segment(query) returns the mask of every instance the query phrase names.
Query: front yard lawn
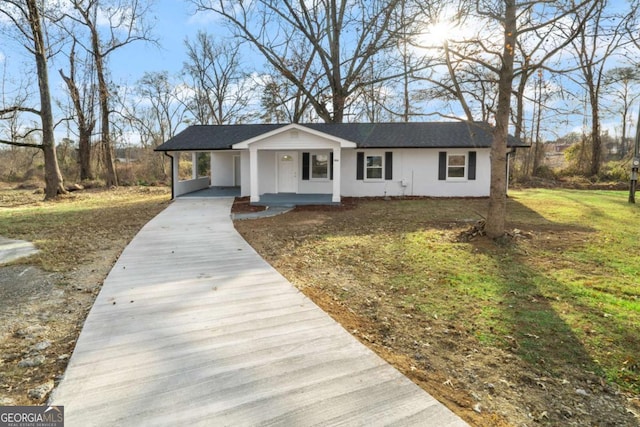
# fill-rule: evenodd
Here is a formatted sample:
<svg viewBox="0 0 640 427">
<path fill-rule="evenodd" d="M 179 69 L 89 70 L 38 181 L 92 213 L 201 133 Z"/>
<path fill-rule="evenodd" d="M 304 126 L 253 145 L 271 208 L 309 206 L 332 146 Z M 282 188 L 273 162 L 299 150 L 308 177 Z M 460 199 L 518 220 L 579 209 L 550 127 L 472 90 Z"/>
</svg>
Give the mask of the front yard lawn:
<svg viewBox="0 0 640 427">
<path fill-rule="evenodd" d="M 459 237 L 487 212 L 487 199 L 361 200 L 343 208 L 299 209 L 282 216 L 252 221 L 236 221 L 237 230 L 275 267 L 358 338 L 475 425 L 523 425 L 535 420 L 545 425 L 638 425 L 640 410 L 640 206 L 627 204 L 627 192 L 530 189 L 510 192 L 508 226 L 515 238 L 502 246 L 483 238 L 461 243 Z"/>
</svg>

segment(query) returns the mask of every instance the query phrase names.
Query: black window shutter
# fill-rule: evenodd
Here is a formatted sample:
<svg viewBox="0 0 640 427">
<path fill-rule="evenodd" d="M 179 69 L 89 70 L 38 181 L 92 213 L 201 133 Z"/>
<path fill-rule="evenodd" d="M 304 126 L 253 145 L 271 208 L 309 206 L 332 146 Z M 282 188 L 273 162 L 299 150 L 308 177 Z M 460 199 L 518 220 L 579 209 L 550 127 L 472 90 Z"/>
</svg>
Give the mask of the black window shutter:
<svg viewBox="0 0 640 427">
<path fill-rule="evenodd" d="M 328 169 L 329 167 L 330 180 L 333 180 L 333 167 L 334 155 L 333 151 L 331 151 L 329 157 L 329 162 Z"/>
<path fill-rule="evenodd" d="M 467 154 L 469 154 L 468 165 L 468 180 L 475 180 L 476 178 L 476 153 L 475 151 L 471 151 Z"/>
<path fill-rule="evenodd" d="M 309 180 L 310 173 L 309 169 L 310 165 L 310 153 L 308 152 L 303 152 L 302 155 L 302 180 Z"/>
<path fill-rule="evenodd" d="M 357 155 L 356 177 L 357 180 L 363 180 L 364 178 L 364 152 L 358 152 Z"/>
<path fill-rule="evenodd" d="M 388 180 L 392 180 L 393 178 L 393 152 L 385 152 L 385 179 Z"/>
<path fill-rule="evenodd" d="M 446 180 L 447 172 L 447 153 L 445 152 L 439 152 L 439 166 L 438 179 L 441 180 Z"/>
</svg>

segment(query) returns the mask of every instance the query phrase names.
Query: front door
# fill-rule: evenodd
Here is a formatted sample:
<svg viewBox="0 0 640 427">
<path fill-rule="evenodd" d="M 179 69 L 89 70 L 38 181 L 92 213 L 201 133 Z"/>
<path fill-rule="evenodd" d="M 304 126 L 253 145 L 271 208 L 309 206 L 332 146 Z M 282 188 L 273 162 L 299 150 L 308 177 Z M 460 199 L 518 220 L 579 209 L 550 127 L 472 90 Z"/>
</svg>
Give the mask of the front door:
<svg viewBox="0 0 640 427">
<path fill-rule="evenodd" d="M 277 152 L 278 164 L 278 184 L 277 191 L 280 193 L 297 193 L 297 181 L 298 157 L 297 152 Z"/>
</svg>

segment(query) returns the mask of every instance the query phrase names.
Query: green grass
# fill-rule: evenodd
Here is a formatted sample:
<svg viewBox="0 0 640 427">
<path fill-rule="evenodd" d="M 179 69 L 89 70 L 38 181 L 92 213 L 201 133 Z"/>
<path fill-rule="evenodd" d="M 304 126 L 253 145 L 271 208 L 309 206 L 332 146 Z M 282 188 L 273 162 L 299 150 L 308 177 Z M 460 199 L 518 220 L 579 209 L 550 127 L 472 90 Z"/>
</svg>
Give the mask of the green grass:
<svg viewBox="0 0 640 427">
<path fill-rule="evenodd" d="M 484 242 L 457 243 L 454 237 L 486 211 L 486 200 L 423 200 L 362 203 L 350 217 L 368 215 L 369 221 L 350 225 L 346 219 L 335 221 L 336 225 L 326 225 L 317 237 L 308 241 L 301 252 L 321 254 L 320 258 L 331 258 L 323 266 L 321 259 L 311 263 L 321 269 L 331 269 L 335 264 L 355 282 L 369 284 L 371 291 L 392 299 L 391 305 L 460 324 L 472 332 L 482 344 L 510 349 L 527 362 L 559 374 L 566 366 L 581 365 L 588 370 L 597 372 L 628 390 L 640 391 L 640 206 L 627 204 L 627 193 L 611 191 L 525 190 L 510 192 L 508 226 L 532 233 L 533 237 L 505 246 Z"/>
<path fill-rule="evenodd" d="M 167 188 L 132 187 L 113 190 L 103 190 L 80 192 L 49 202 L 42 202 L 42 195 L 35 195 L 31 192 L 10 190 L 0 191 L 0 235 L 5 237 L 32 241 L 41 252 L 36 255 L 17 262 L 34 264 L 50 271 L 70 271 L 79 264 L 90 262 L 101 255 L 101 251 L 110 248 L 115 240 L 123 247 L 145 223 L 165 207 L 169 197 Z"/>
</svg>

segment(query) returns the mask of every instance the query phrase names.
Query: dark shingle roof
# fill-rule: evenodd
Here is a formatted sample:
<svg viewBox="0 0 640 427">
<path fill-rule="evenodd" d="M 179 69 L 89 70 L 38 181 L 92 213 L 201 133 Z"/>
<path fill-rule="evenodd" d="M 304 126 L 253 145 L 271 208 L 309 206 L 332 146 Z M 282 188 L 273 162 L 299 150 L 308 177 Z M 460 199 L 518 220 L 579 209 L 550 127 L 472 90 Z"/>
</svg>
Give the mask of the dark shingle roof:
<svg viewBox="0 0 640 427">
<path fill-rule="evenodd" d="M 356 143 L 358 148 L 483 148 L 490 147 L 492 140 L 491 128 L 485 123 L 470 123 L 462 122 L 420 122 L 398 123 L 354 123 L 332 124 L 324 123 L 300 124 L 305 127 Z M 241 124 L 239 125 L 203 125 L 191 126 L 156 148 L 156 151 L 231 150 L 232 145 L 258 136 L 288 125 L 286 124 Z M 509 147 L 519 147 L 528 146 L 515 138 L 509 137 Z"/>
</svg>

